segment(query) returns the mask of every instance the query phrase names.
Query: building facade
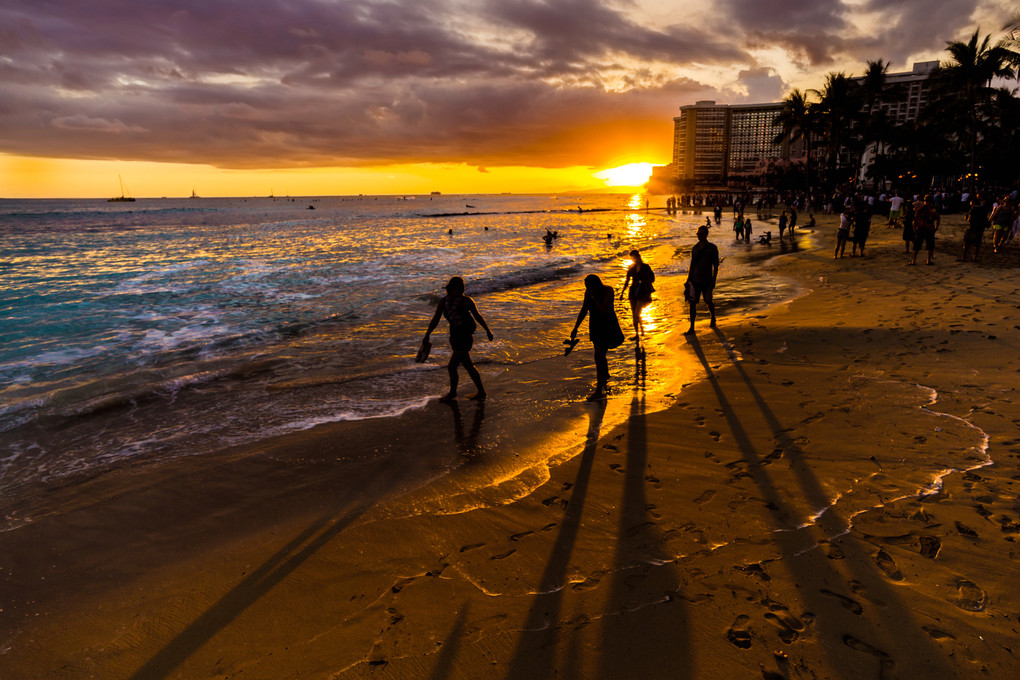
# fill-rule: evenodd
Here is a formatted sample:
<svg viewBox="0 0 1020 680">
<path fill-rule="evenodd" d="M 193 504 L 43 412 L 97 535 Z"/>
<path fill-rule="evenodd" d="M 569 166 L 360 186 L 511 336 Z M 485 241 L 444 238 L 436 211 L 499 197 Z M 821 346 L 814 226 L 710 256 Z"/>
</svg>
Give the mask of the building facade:
<svg viewBox="0 0 1020 680">
<path fill-rule="evenodd" d="M 724 186 L 732 182 L 745 181 L 754 175 L 763 160 L 783 158 L 789 152 L 781 145 L 775 144 L 776 129 L 773 123 L 782 110 L 783 103 L 743 105 L 720 105 L 712 101 L 700 101 L 693 105 L 681 107 L 679 116 L 674 119 L 674 149 L 673 158 L 674 180 L 681 183 L 692 183 L 697 186 Z"/>
<path fill-rule="evenodd" d="M 757 179 L 763 167 L 803 159 L 806 145 L 798 143 L 792 149 L 788 143 L 776 144 L 774 140 L 780 130 L 774 123 L 783 110 L 783 102 L 743 105 L 717 104 L 713 101 L 699 101 L 694 104 L 680 107 L 680 116 L 674 117 L 673 180 L 677 185 L 704 188 L 747 184 Z M 939 61 L 915 63 L 910 72 L 887 74 L 883 94 L 873 106 L 885 111 L 891 123 L 898 125 L 914 121 L 928 102 L 930 91 L 928 76 L 938 67 Z M 872 147 L 866 151 L 861 170 L 862 176 L 877 150 Z M 865 105 L 864 113 L 869 113 L 872 105 Z M 855 78 L 855 82 L 862 83 L 864 78 Z"/>
</svg>

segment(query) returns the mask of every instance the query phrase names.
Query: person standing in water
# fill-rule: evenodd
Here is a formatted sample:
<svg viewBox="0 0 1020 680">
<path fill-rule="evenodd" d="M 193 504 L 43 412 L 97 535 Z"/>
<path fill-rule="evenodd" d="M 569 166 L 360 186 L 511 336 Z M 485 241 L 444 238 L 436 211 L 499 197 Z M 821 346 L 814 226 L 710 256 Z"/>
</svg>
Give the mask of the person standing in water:
<svg viewBox="0 0 1020 680">
<path fill-rule="evenodd" d="M 638 340 L 644 334 L 641 318 L 641 311 L 643 307 L 650 303 L 654 289 L 653 283 L 655 278 L 655 274 L 649 265 L 642 260 L 639 251 L 635 249 L 629 252 L 634 262 L 628 269 L 620 298 L 622 300 L 632 280 L 629 298 L 632 314 L 635 335 L 632 339 Z"/>
<path fill-rule="evenodd" d="M 696 316 L 696 308 L 699 298 L 703 296 L 711 316 L 711 327 L 716 327 L 716 319 L 713 292 L 717 277 L 720 263 L 718 247 L 707 240 L 708 230 L 701 226 L 697 232 L 698 242 L 692 247 L 692 258 L 686 282 L 691 286 L 685 286 L 685 295 L 690 307 L 690 327 L 684 334 L 693 334 Z"/>
<path fill-rule="evenodd" d="M 480 376 L 472 361 L 469 353 L 473 345 L 473 334 L 478 322 L 486 332 L 489 341 L 493 340 L 493 334 L 478 311 L 475 302 L 465 294 L 465 285 L 463 279 L 455 276 L 451 278 L 446 287 L 447 295 L 440 300 L 426 332 L 423 344 L 429 341 L 430 335 L 439 323 L 441 317 L 445 316 L 449 323 L 450 333 L 449 338 L 452 354 L 447 367 L 450 381 L 450 390 L 439 401 L 451 401 L 456 398 L 458 382 L 458 366 L 463 365 L 478 390 L 467 398 L 477 400 L 485 399 L 486 395 Z"/>
<path fill-rule="evenodd" d="M 612 287 L 604 284 L 596 274 L 589 274 L 583 281 L 586 289 L 582 306 L 570 335 L 570 343 L 575 342 L 578 329 L 585 317 L 590 313 L 589 326 L 589 337 L 594 347 L 594 357 L 597 379 L 595 391 L 587 397 L 588 402 L 605 399 L 608 392 L 609 371 L 607 354 L 609 350 L 620 346 L 625 339 L 614 309 L 615 294 Z"/>
</svg>

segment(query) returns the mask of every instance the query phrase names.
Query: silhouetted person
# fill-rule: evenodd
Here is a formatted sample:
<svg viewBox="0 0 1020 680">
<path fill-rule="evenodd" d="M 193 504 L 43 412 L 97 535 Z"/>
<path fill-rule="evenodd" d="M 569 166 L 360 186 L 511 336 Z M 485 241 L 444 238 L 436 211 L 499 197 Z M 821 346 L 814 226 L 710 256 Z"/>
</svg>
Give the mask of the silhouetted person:
<svg viewBox="0 0 1020 680">
<path fill-rule="evenodd" d="M 968 226 L 964 234 L 961 261 L 967 261 L 970 248 L 974 249 L 973 262 L 978 261 L 984 233 L 990 225 L 989 212 L 989 207 L 983 196 L 979 194 L 973 199 L 967 216 Z"/>
<path fill-rule="evenodd" d="M 689 293 L 685 285 L 685 294 L 690 306 L 690 326 L 685 334 L 693 334 L 696 316 L 696 309 L 699 299 L 703 296 L 711 316 L 711 328 L 716 326 L 715 308 L 713 298 L 713 292 L 717 277 L 720 263 L 718 248 L 707 240 L 708 230 L 703 226 L 697 230 L 698 241 L 692 249 L 692 257 L 687 279 L 687 283 L 692 287 Z"/>
<path fill-rule="evenodd" d="M 914 230 L 914 207 L 912 202 L 906 200 L 902 214 L 902 238 L 905 243 L 905 253 L 909 253 L 912 246 L 915 233 Z"/>
<path fill-rule="evenodd" d="M 614 308 L 615 295 L 612 287 L 604 284 L 597 275 L 589 274 L 584 280 L 586 290 L 582 306 L 570 335 L 571 341 L 575 338 L 579 327 L 586 315 L 590 313 L 589 326 L 589 337 L 594 347 L 594 357 L 597 381 L 595 391 L 587 397 L 588 402 L 606 398 L 609 375 L 607 351 L 620 346 L 624 340 L 624 335 L 620 327 Z"/>
<path fill-rule="evenodd" d="M 846 243 L 850 236 L 850 230 L 853 223 L 853 211 L 852 207 L 846 207 L 840 215 L 840 222 L 837 231 L 837 236 L 836 245 L 834 253 L 834 259 L 843 257 Z"/>
<path fill-rule="evenodd" d="M 998 253 L 1002 251 L 1011 238 L 1012 229 L 1012 225 L 1015 219 L 1015 212 L 1009 196 L 1004 196 L 992 212 L 990 217 L 993 233 L 993 252 Z"/>
<path fill-rule="evenodd" d="M 484 399 L 486 395 L 480 376 L 472 361 L 469 353 L 473 345 L 473 334 L 476 327 L 475 320 L 485 329 L 489 341 L 493 340 L 493 335 L 477 309 L 474 301 L 464 294 L 465 286 L 462 277 L 452 277 L 446 287 L 447 295 L 440 300 L 426 332 L 424 342 L 429 341 L 431 332 L 437 327 L 441 317 L 445 316 L 449 323 L 450 332 L 449 341 L 453 351 L 447 367 L 450 380 L 450 391 L 439 400 L 447 402 L 456 398 L 458 381 L 457 367 L 462 364 L 477 388 L 477 392 L 469 396 L 469 399 Z"/>
<path fill-rule="evenodd" d="M 859 248 L 861 257 L 863 257 L 866 242 L 870 233 L 871 221 L 871 215 L 866 204 L 862 203 L 857 206 L 854 216 L 854 227 L 852 245 L 852 253 L 851 257 L 856 257 Z"/>
<path fill-rule="evenodd" d="M 631 308 L 635 335 L 632 339 L 638 340 L 643 334 L 643 327 L 641 319 L 641 311 L 644 306 L 651 302 L 655 275 L 650 266 L 642 260 L 639 251 L 635 249 L 629 252 L 634 261 L 628 269 L 620 297 L 621 301 L 633 279 L 633 283 L 630 287 L 629 301 Z"/>
<path fill-rule="evenodd" d="M 926 264 L 930 265 L 934 264 L 933 259 L 935 236 L 940 224 L 940 216 L 934 204 L 934 197 L 929 194 L 924 197 L 923 201 L 918 201 L 914 206 L 914 230 L 913 253 L 910 265 L 916 265 L 917 256 L 923 243 L 927 251 L 927 259 Z"/>
</svg>

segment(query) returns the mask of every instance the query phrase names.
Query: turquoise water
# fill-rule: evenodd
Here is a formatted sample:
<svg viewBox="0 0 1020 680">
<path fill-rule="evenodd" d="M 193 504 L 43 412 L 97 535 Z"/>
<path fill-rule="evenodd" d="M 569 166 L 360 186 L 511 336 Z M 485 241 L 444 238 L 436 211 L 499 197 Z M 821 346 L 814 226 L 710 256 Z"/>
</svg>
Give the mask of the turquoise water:
<svg viewBox="0 0 1020 680">
<path fill-rule="evenodd" d="M 700 215 L 669 216 L 632 196 L 502 196 L 335 197 L 288 199 L 151 199 L 125 205 L 98 200 L 0 200 L 0 496 L 30 483 L 95 473 L 107 467 L 191 455 L 328 422 L 392 416 L 420 406 L 446 389 L 442 346 L 428 365 L 412 361 L 439 294 L 449 277 L 460 274 L 498 337 L 493 343 L 478 342 L 474 354 L 484 373 L 521 366 L 562 353 L 562 341 L 579 309 L 581 278 L 594 271 L 619 289 L 630 249 L 639 247 L 662 275 L 682 274 Z M 722 307 L 739 310 L 786 294 L 741 261 L 752 246 L 733 245 L 724 226 L 718 240 L 727 263 L 729 294 Z M 561 234 L 550 248 L 540 238 L 549 229 Z M 626 328 L 630 311 L 621 302 L 620 318 Z"/>
</svg>

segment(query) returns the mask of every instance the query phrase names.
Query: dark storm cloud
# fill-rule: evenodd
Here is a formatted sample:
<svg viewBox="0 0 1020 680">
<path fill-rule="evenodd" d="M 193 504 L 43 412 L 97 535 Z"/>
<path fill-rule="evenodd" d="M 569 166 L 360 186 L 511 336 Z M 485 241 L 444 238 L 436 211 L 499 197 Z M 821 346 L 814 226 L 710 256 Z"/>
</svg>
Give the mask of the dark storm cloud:
<svg viewBox="0 0 1020 680">
<path fill-rule="evenodd" d="M 741 87 L 752 97 L 778 99 L 783 81 L 750 58 L 745 49 L 780 46 L 810 64 L 828 64 L 834 55 L 895 59 L 927 47 L 939 49 L 966 24 L 976 0 L 891 0 L 868 7 L 884 19 L 878 35 L 862 36 L 851 30 L 852 8 L 839 0 L 720 0 L 712 13 L 721 29 L 693 21 L 681 8 L 652 25 L 638 21 L 629 0 L 173 0 L 35 1 L 0 0 L 0 152 L 62 157 L 113 158 L 209 163 L 226 167 L 274 167 L 458 160 L 479 165 L 601 165 L 614 153 L 606 142 L 639 146 L 658 134 L 668 150 L 676 108 L 695 99 L 733 100 Z M 689 65 L 728 70 L 735 82 L 699 83 L 676 75 Z"/>
<path fill-rule="evenodd" d="M 654 118 L 668 122 L 677 105 L 667 80 L 631 83 L 642 90 L 628 95 L 609 93 L 602 84 L 607 71 L 624 72 L 636 59 L 674 63 L 748 61 L 741 49 L 683 28 L 658 30 L 638 25 L 619 11 L 593 0 L 491 2 L 487 3 L 297 0 L 43 2 L 0 1 L 0 151 L 36 155 L 202 162 L 234 167 L 486 159 L 486 163 L 566 164 L 600 162 L 592 144 L 572 143 L 572 127 Z M 476 38 L 469 27 L 481 25 L 494 36 L 512 32 L 524 41 L 487 42 Z"/>
<path fill-rule="evenodd" d="M 971 22 L 978 4 L 978 0 L 945 0 L 934 2 L 930 0 L 869 0 L 865 8 L 880 15 L 883 29 L 878 36 L 874 59 L 881 58 L 893 61 L 895 65 L 903 65 L 909 68 L 910 64 L 905 62 L 914 53 L 930 48 L 942 49 L 947 41 L 961 37 L 961 33 L 972 34 L 978 27 Z M 999 26 L 983 26 L 983 33 L 994 32 Z"/>
<path fill-rule="evenodd" d="M 894 62 L 893 70 L 909 69 L 908 58 L 921 51 L 940 50 L 945 42 L 964 28 L 973 29 L 970 23 L 979 0 L 872 0 L 852 4 L 842 0 L 720 0 L 720 7 L 746 35 L 748 47 L 781 47 L 807 66 L 827 67 L 840 58 L 853 57 L 860 60 L 862 72 L 867 59 L 881 59 Z M 869 28 L 863 32 L 858 28 L 866 17 Z"/>
</svg>

